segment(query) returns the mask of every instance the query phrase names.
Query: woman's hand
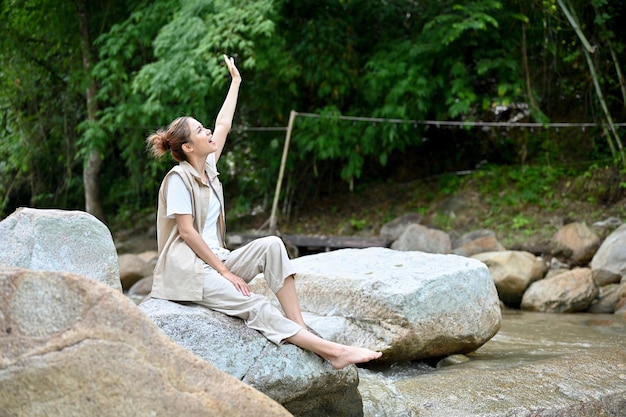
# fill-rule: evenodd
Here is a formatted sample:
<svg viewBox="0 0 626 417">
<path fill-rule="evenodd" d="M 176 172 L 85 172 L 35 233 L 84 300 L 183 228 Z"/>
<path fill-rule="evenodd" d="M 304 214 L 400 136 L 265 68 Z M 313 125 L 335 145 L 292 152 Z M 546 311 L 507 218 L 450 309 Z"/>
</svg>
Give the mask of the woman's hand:
<svg viewBox="0 0 626 417">
<path fill-rule="evenodd" d="M 238 69 L 237 68 L 234 63 L 234 58 L 232 57 L 229 58 L 228 56 L 224 54 L 223 56 L 228 69 L 233 81 L 241 81 L 241 76 Z"/>
<path fill-rule="evenodd" d="M 251 290 L 249 286 L 243 279 L 229 271 L 225 271 L 227 272 L 221 273 L 222 276 L 232 283 L 239 292 L 246 296 L 250 296 Z"/>
</svg>

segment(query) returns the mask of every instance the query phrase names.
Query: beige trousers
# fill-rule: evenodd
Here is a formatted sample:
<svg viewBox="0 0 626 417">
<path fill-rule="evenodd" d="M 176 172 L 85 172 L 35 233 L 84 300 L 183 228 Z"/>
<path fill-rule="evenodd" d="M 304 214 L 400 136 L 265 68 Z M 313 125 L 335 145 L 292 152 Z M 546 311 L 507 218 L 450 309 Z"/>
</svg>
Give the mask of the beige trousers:
<svg viewBox="0 0 626 417">
<path fill-rule="evenodd" d="M 205 266 L 203 300 L 196 303 L 225 314 L 243 319 L 248 327 L 258 330 L 268 339 L 276 344 L 280 344 L 287 338 L 293 336 L 301 330 L 301 326 L 285 317 L 279 309 L 272 305 L 269 299 L 263 295 L 252 293 L 247 297 L 237 290 L 232 283 L 223 277 L 210 267 Z M 275 236 L 270 236 L 257 239 L 242 247 L 232 251 L 224 263 L 230 271 L 249 282 L 261 272 L 275 295 L 282 287 L 286 278 L 295 273 L 291 264 L 284 245 L 281 239 Z"/>
</svg>

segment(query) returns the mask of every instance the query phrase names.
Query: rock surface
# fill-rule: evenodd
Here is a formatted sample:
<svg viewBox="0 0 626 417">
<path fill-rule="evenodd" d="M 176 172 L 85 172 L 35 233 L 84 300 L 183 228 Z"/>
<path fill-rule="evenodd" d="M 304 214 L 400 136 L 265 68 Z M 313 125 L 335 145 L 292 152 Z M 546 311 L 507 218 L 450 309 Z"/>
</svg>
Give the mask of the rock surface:
<svg viewBox="0 0 626 417">
<path fill-rule="evenodd" d="M 45 209 L 21 208 L 0 222 L 0 265 L 11 266 L 35 270 L 45 270 L 75 273 L 95 280 L 115 289 L 122 290 L 120 280 L 118 258 L 112 236 L 107 227 L 95 217 L 82 211 L 72 211 Z"/>
<path fill-rule="evenodd" d="M 472 259 L 453 255 L 440 255 L 417 252 L 404 252 L 383 248 L 345 249 L 297 258 L 292 261 L 296 270 L 296 285 L 306 323 L 327 339 L 346 344 L 366 347 L 383 352 L 382 363 L 393 363 L 401 361 L 423 359 L 473 351 L 491 338 L 499 329 L 501 316 L 499 302 L 493 281 L 485 264 Z M 252 286 L 256 292 L 269 293 L 262 280 L 254 279 Z"/>
<path fill-rule="evenodd" d="M 273 400 L 197 357 L 170 340 L 127 298 L 119 292 L 87 278 L 73 274 L 2 267 L 0 271 L 0 295 L 4 301 L 0 305 L 0 416 L 118 416 L 247 416 L 251 415 L 290 416 L 288 412 Z"/>
<path fill-rule="evenodd" d="M 598 283 L 602 282 L 604 284 L 620 282 L 621 277 L 626 276 L 626 224 L 624 224 L 610 234 L 602 243 L 592 259 L 590 265 L 594 272 L 594 278 Z"/>
<path fill-rule="evenodd" d="M 614 316 L 581 315 L 562 315 L 504 310 L 501 330 L 498 334 L 474 353 L 468 355 L 469 361 L 435 370 L 414 364 L 399 364 L 395 369 L 377 370 L 360 369 L 360 388 L 363 398 L 365 417 L 624 417 L 626 413 L 626 350 L 622 343 L 626 328 L 626 322 Z"/>
<path fill-rule="evenodd" d="M 140 309 L 173 340 L 206 361 L 276 400 L 296 416 L 318 416 L 321 409 L 333 416 L 357 416 L 362 414 L 362 402 L 358 389 L 358 375 L 353 365 L 337 372 L 329 363 L 318 356 L 288 343 L 278 346 L 269 341 L 258 331 L 248 328 L 241 319 L 230 317 L 198 305 L 177 303 L 165 300 L 149 298 L 140 304 Z"/>
</svg>

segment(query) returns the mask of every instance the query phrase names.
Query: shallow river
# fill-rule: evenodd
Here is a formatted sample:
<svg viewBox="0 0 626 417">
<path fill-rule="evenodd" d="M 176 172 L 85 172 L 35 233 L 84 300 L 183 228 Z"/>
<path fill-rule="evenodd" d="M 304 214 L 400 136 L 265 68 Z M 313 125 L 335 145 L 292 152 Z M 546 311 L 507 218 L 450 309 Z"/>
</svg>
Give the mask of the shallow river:
<svg viewBox="0 0 626 417">
<path fill-rule="evenodd" d="M 478 402 L 484 402 L 479 398 L 497 394 L 490 393 L 489 382 L 481 381 L 485 376 L 500 375 L 495 381 L 505 381 L 515 379 L 531 369 L 531 375 L 537 379 L 537 383 L 549 388 L 551 383 L 546 371 L 536 373 L 537 367 L 550 367 L 550 372 L 555 380 L 564 378 L 557 368 L 561 365 L 571 367 L 572 363 L 587 363 L 590 368 L 611 368 L 595 352 L 607 352 L 609 363 L 613 357 L 617 363 L 610 363 L 612 370 L 605 376 L 608 386 L 578 387 L 577 396 L 582 394 L 592 397 L 600 397 L 618 392 L 622 388 L 626 393 L 626 364 L 623 356 L 616 356 L 612 353 L 614 349 L 626 356 L 626 319 L 616 315 L 578 314 L 547 314 L 504 310 L 501 329 L 491 340 L 466 358 L 460 357 L 465 362 L 438 368 L 422 362 L 401 363 L 386 369 L 359 369 L 360 381 L 359 389 L 363 398 L 365 417 L 452 415 L 451 410 L 459 409 L 455 415 L 504 415 L 507 411 L 497 405 L 490 406 L 489 413 L 483 411 L 483 405 L 470 404 L 472 391 L 480 391 Z M 524 396 L 518 397 L 512 393 L 510 398 L 501 398 L 493 404 L 506 404 L 508 400 L 516 407 L 527 411 L 509 415 L 535 415 L 525 413 L 535 407 L 531 391 L 526 405 Z M 516 392 L 524 389 L 523 381 L 515 383 Z M 549 409 L 551 400 L 557 396 L 553 396 L 541 406 Z M 500 390 L 496 396 L 507 397 L 508 391 Z M 560 400 L 564 407 L 568 406 L 567 397 Z M 445 410 L 447 406 L 449 412 L 442 411 L 440 415 L 434 408 Z M 432 394 L 431 390 L 440 390 L 439 394 Z M 475 379 L 475 389 L 469 379 Z M 463 402 L 464 392 L 468 400 Z"/>
</svg>

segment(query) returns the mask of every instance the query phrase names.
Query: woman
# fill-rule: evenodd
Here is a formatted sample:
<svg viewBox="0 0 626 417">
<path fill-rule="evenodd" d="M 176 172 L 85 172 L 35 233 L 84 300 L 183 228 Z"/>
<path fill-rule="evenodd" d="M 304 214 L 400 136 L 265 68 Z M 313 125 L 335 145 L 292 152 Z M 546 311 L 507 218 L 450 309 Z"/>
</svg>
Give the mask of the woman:
<svg viewBox="0 0 626 417">
<path fill-rule="evenodd" d="M 155 271 L 151 297 L 180 301 L 191 301 L 228 315 L 242 318 L 248 326 L 259 331 L 276 344 L 288 342 L 314 352 L 329 361 L 334 368 L 340 369 L 350 364 L 366 362 L 380 357 L 381 353 L 367 349 L 343 345 L 325 340 L 308 331 L 302 316 L 295 288 L 294 278 L 295 274 L 282 241 L 274 236 L 258 239 L 232 252 L 226 249 L 224 243 L 224 211 L 223 194 L 216 167 L 230 129 L 237 102 L 241 77 L 233 59 L 223 56 L 232 79 L 226 98 L 218 114 L 213 132 L 191 117 L 178 117 L 166 129 L 157 131 L 145 140 L 154 157 L 159 158 L 169 151 L 178 164 L 166 175 L 159 192 L 157 231 L 159 258 Z M 284 315 L 264 296 L 252 293 L 248 283 L 261 271 L 283 308 Z"/>
</svg>

